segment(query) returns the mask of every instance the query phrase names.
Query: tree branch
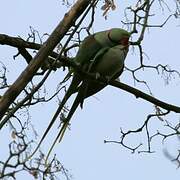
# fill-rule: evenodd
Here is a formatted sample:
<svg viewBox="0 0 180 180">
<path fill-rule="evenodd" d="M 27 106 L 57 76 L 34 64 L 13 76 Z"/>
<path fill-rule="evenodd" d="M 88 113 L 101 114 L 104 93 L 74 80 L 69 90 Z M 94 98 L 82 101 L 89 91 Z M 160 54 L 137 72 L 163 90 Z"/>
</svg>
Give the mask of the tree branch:
<svg viewBox="0 0 180 180">
<path fill-rule="evenodd" d="M 27 60 L 25 61 L 31 60 L 32 60 L 32 57 L 30 60 L 30 55 L 29 58 L 24 56 L 25 54 L 21 51 L 27 49 L 39 50 L 42 46 L 42 45 L 37 43 L 31 42 L 26 41 L 21 38 L 17 37 L 10 36 L 5 34 L 0 34 L 0 44 L 3 45 L 8 45 L 12 47 L 14 47 L 18 49 L 20 54 Z M 57 68 L 61 67 L 62 65 L 64 66 L 66 66 L 59 61 L 65 61 L 70 59 L 70 58 L 62 56 L 61 57 L 57 59 L 60 60 L 55 63 L 54 62 L 52 59 L 53 58 L 48 58 L 48 63 L 53 64 L 54 67 Z M 59 56 L 58 55 L 56 52 L 51 52 L 50 55 L 52 57 L 55 59 Z M 30 61 L 26 63 L 30 64 L 29 63 Z"/>
<path fill-rule="evenodd" d="M 136 98 L 141 98 L 152 103 L 153 104 L 158 106 L 166 110 L 171 111 L 178 113 L 180 113 L 180 107 L 173 105 L 167 103 L 162 101 L 147 94 L 135 88 L 121 82 L 115 81 L 111 81 L 109 84 L 115 87 L 119 88 L 128 92 L 136 96 Z"/>
<path fill-rule="evenodd" d="M 90 0 L 85 0 L 87 1 L 82 0 L 78 0 L 72 7 L 68 13 L 66 13 L 63 19 L 55 29 L 47 40 L 43 45 L 39 51 L 34 58 L 27 67 L 12 85 L 5 93 L 1 99 L 0 100 L 0 118 L 1 120 L 8 108 L 11 104 L 21 92 L 30 81 L 41 66 L 44 60 L 48 57 L 55 47 L 63 37 L 70 27 L 74 24 L 77 19 L 83 12 L 86 9 L 90 2 Z"/>
<path fill-rule="evenodd" d="M 103 83 L 108 84 L 121 89 L 132 94 L 136 96 L 136 98 L 141 98 L 147 101 L 164 109 L 168 111 L 172 111 L 178 113 L 180 113 L 180 107 L 178 106 L 172 105 L 168 103 L 162 101 L 137 89 L 121 82 L 112 80 L 113 81 L 106 81 L 108 80 L 103 77 L 99 77 L 98 80 L 96 74 L 92 73 L 81 72 L 83 71 L 73 62 L 69 62 L 70 66 L 74 67 L 78 73 L 79 73 L 84 77 L 92 79 L 103 82 Z"/>
<path fill-rule="evenodd" d="M 18 48 L 26 48 L 38 50 L 42 47 L 42 45 L 37 43 L 31 42 L 26 41 L 22 39 L 23 38 L 9 36 L 5 34 L 0 34 L 0 44 L 3 45 L 7 45 L 12 46 Z"/>
</svg>

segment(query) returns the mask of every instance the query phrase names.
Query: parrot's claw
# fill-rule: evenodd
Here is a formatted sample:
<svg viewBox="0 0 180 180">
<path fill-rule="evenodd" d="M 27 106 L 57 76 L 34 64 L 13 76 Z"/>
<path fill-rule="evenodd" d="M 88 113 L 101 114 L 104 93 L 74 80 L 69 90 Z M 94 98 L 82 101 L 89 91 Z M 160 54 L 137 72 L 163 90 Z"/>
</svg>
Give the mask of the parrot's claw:
<svg viewBox="0 0 180 180">
<path fill-rule="evenodd" d="M 119 78 L 115 79 L 116 81 L 120 82 L 120 78 L 118 77 Z"/>
<path fill-rule="evenodd" d="M 77 62 L 76 63 L 77 66 L 81 66 L 81 63 Z"/>
<path fill-rule="evenodd" d="M 109 76 L 105 76 L 105 78 L 108 84 L 109 84 L 110 80 L 111 82 L 111 77 Z"/>
<path fill-rule="evenodd" d="M 95 75 L 96 80 L 98 80 L 100 77 L 101 76 L 100 73 L 97 72 Z"/>
</svg>

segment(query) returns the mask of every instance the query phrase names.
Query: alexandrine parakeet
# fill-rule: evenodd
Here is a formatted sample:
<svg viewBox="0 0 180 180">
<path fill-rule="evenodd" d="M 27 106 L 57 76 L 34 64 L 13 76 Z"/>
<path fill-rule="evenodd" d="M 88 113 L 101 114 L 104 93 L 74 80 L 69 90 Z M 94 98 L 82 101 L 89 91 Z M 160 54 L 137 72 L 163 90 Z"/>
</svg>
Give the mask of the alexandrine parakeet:
<svg viewBox="0 0 180 180">
<path fill-rule="evenodd" d="M 106 77 L 110 80 L 118 78 L 121 73 L 123 72 L 124 62 L 128 49 L 130 33 L 122 29 L 118 28 L 114 28 L 104 31 L 98 32 L 85 38 L 82 42 L 77 53 L 76 57 L 74 58 L 74 62 L 81 67 L 83 71 L 91 73 L 96 73 Z M 49 125 L 42 137 L 36 149 L 36 150 L 44 139 L 58 116 L 65 104 L 68 99 L 73 93 L 78 92 L 77 96 L 59 133 L 55 141 L 59 138 L 58 137 L 62 138 L 69 121 L 79 104 L 82 106 L 83 100 L 99 91 L 106 86 L 106 85 L 95 80 L 86 79 L 82 77 L 74 69 L 73 77 L 72 81 L 63 99 L 60 104 Z"/>
</svg>

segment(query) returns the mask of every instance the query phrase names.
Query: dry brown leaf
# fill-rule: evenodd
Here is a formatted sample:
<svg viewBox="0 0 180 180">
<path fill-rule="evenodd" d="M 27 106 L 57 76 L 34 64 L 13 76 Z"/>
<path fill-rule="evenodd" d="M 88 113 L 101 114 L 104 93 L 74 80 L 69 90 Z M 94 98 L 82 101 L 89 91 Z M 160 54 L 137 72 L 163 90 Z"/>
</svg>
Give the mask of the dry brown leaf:
<svg viewBox="0 0 180 180">
<path fill-rule="evenodd" d="M 16 132 L 14 131 L 12 131 L 11 135 L 12 139 L 15 139 L 16 137 Z"/>
</svg>

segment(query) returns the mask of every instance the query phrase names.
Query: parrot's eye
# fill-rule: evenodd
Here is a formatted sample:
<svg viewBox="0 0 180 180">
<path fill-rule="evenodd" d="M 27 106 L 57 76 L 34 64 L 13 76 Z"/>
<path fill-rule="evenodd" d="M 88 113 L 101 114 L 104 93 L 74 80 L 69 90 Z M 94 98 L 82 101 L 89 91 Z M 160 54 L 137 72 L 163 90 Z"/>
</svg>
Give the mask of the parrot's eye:
<svg viewBox="0 0 180 180">
<path fill-rule="evenodd" d="M 129 37 L 125 37 L 120 40 L 120 44 L 122 44 L 124 46 L 128 46 L 129 44 Z"/>
</svg>

